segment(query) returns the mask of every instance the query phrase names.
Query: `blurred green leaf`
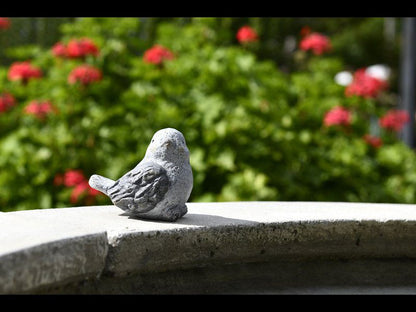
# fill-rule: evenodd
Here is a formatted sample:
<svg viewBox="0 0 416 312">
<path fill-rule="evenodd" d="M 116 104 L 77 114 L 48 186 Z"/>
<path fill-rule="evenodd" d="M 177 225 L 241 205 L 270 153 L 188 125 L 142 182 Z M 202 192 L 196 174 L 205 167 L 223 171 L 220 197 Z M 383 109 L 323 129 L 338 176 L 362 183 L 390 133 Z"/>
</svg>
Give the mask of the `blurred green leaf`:
<svg viewBox="0 0 416 312">
<path fill-rule="evenodd" d="M 345 97 L 345 87 L 335 83 L 334 76 L 337 72 L 371 65 L 382 58 L 382 18 L 298 19 L 274 18 L 75 18 L 72 22 L 61 25 L 60 41 L 66 43 L 71 39 L 87 37 L 94 41 L 99 49 L 99 55 L 72 59 L 53 56 L 51 46 L 23 45 L 6 49 L 10 62 L 28 59 L 42 68 L 43 76 L 26 84 L 8 79 L 8 66 L 0 66 L 0 93 L 9 92 L 16 98 L 15 106 L 0 113 L 0 210 L 32 209 L 94 204 L 112 204 L 105 196 L 89 201 L 85 197 L 76 202 L 71 201 L 72 188 L 55 182 L 58 176 L 71 169 L 81 170 L 87 179 L 93 172 L 116 179 L 134 167 L 143 157 L 153 133 L 162 128 L 173 127 L 183 131 L 190 151 L 195 184 L 189 201 L 260 200 L 399 202 L 416 203 L 416 158 L 414 152 L 399 141 L 398 134 L 377 128 L 384 145 L 378 148 L 368 145 L 362 137 L 375 125 L 369 122 L 383 115 L 389 108 L 397 106 L 394 84 L 378 98 Z M 299 50 L 300 30 L 305 24 L 330 36 L 334 51 L 325 55 L 315 55 Z M 94 66 L 101 71 L 102 79 L 89 85 L 69 84 L 68 77 L 73 69 L 84 63 Z M 351 125 L 326 127 L 323 121 L 325 114 L 337 105 L 351 110 Z M 173 53 L 174 57 L 159 64 L 146 63 L 143 58 L 145 51 L 156 44 L 162 45 Z M 250 23 L 258 30 L 260 40 L 254 45 L 241 45 L 234 36 L 239 27 Z M 57 110 L 43 118 L 27 114 L 26 107 L 33 101 L 50 101 Z M 391 56 L 398 52 L 391 48 Z"/>
</svg>

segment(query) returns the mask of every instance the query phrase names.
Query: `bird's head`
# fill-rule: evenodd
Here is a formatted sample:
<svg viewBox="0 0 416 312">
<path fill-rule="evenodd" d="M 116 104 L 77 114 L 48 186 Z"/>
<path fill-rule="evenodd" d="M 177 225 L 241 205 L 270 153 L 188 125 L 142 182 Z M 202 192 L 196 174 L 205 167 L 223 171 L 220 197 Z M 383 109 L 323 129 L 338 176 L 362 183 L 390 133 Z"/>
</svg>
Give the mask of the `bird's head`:
<svg viewBox="0 0 416 312">
<path fill-rule="evenodd" d="M 189 161 L 189 151 L 187 147 L 185 139 L 182 133 L 174 128 L 166 128 L 158 131 L 154 134 L 148 147 L 146 153 L 145 157 L 147 158 L 151 157 L 152 158 L 176 162 Z"/>
</svg>

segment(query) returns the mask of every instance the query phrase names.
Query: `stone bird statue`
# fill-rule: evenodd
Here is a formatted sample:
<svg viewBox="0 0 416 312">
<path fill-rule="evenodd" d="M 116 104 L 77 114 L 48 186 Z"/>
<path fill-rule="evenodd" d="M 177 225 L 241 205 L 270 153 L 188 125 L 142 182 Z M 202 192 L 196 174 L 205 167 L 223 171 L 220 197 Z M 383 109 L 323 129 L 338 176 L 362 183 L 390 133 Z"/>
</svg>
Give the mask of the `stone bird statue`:
<svg viewBox="0 0 416 312">
<path fill-rule="evenodd" d="M 115 205 L 130 214 L 139 218 L 169 221 L 175 221 L 187 213 L 186 203 L 191 193 L 193 186 L 193 176 L 190 161 L 190 154 L 183 135 L 180 131 L 172 128 L 166 128 L 158 131 L 154 134 L 143 158 L 136 167 L 115 181 L 96 174 L 92 175 L 89 180 L 89 185 L 93 188 L 102 192 L 108 196 Z"/>
</svg>

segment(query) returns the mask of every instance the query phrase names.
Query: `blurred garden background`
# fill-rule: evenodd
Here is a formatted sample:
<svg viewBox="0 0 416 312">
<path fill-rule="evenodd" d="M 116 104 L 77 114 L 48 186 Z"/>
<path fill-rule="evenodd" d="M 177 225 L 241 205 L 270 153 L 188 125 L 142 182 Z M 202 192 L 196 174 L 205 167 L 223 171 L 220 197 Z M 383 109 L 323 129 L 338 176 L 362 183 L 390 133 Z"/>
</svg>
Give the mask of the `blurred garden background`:
<svg viewBox="0 0 416 312">
<path fill-rule="evenodd" d="M 416 152 L 402 141 L 403 128 L 411 118 L 400 104 L 400 69 L 402 42 L 402 18 L 150 18 L 0 18 L 0 210 L 4 211 L 89 205 L 111 204 L 108 198 L 88 186 L 88 177 L 95 173 L 116 179 L 134 167 L 142 158 L 153 133 L 164 127 L 174 127 L 184 134 L 191 153 L 194 183 L 190 201 L 330 201 L 416 203 Z"/>
</svg>

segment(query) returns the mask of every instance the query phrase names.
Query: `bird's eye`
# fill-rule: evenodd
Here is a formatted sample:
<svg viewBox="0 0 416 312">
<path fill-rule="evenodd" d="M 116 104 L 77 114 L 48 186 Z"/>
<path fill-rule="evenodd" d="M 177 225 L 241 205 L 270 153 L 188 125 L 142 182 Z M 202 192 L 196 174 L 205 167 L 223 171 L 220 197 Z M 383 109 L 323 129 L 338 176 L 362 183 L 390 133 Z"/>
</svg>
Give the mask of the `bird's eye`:
<svg viewBox="0 0 416 312">
<path fill-rule="evenodd" d="M 151 142 L 152 144 L 154 141 L 154 139 L 152 139 Z"/>
</svg>

